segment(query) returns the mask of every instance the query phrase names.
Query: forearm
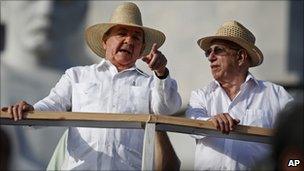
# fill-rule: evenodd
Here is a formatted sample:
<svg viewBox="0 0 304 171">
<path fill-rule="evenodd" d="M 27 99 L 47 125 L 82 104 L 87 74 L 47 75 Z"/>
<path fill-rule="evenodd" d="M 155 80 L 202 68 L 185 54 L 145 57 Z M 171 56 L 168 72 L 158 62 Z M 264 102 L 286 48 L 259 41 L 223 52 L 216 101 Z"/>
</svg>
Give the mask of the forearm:
<svg viewBox="0 0 304 171">
<path fill-rule="evenodd" d="M 74 75 L 72 74 L 71 74 L 72 70 L 70 69 L 66 71 L 66 72 L 61 78 L 58 82 L 54 88 L 52 88 L 48 96 L 41 100 L 37 102 L 34 106 L 35 110 L 42 111 L 66 111 L 71 109 L 72 86 L 71 80 L 72 80 L 70 76 L 68 75 Z"/>
<path fill-rule="evenodd" d="M 152 90 L 152 102 L 151 106 L 152 110 L 155 114 L 168 114 L 166 115 L 172 114 L 176 112 L 180 109 L 181 103 L 181 98 L 177 90 L 178 89 L 175 80 L 171 79 L 169 75 L 166 79 L 160 79 L 155 76 L 153 84 L 154 84 L 154 86 Z"/>
<path fill-rule="evenodd" d="M 68 111 L 70 107 L 70 102 L 66 100 L 61 99 L 63 98 L 58 97 L 51 92 L 50 95 L 39 101 L 35 104 L 34 105 L 34 109 L 38 111 Z"/>
</svg>

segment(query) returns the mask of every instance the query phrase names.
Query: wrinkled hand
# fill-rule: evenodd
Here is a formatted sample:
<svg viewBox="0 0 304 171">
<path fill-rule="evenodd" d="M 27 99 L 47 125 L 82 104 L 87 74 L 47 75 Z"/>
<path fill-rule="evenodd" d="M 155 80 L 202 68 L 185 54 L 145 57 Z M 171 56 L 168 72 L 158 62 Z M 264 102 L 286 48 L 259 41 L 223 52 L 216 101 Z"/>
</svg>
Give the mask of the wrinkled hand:
<svg viewBox="0 0 304 171">
<path fill-rule="evenodd" d="M 164 76 L 166 74 L 166 70 L 167 60 L 165 56 L 159 51 L 157 49 L 157 45 L 158 44 L 154 43 L 149 54 L 148 55 L 143 57 L 142 60 L 146 63 L 147 63 L 150 69 L 156 72 L 157 76 Z"/>
<path fill-rule="evenodd" d="M 238 119 L 234 119 L 227 113 L 220 113 L 222 114 L 218 114 L 209 119 L 208 121 L 211 121 L 216 128 L 224 134 L 229 134 L 229 132 L 233 130 L 234 126 L 240 123 L 240 120 Z"/>
<path fill-rule="evenodd" d="M 26 112 L 33 111 L 34 109 L 34 107 L 26 102 L 25 101 L 21 101 L 12 106 L 6 107 L 1 108 L 1 111 L 6 111 L 12 116 L 10 117 L 16 121 L 20 120 L 24 117 Z"/>
</svg>

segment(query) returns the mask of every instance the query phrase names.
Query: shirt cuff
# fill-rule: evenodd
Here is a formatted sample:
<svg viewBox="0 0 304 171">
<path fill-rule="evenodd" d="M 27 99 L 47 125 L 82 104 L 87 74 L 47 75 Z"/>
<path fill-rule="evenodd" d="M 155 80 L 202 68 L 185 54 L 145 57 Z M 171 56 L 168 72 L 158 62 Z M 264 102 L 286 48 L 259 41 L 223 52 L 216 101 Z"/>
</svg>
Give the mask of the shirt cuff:
<svg viewBox="0 0 304 171">
<path fill-rule="evenodd" d="M 166 79 L 169 74 L 169 72 L 168 68 L 165 68 L 165 74 L 162 76 L 158 76 L 155 71 L 154 73 L 156 76 L 157 77 L 160 79 Z"/>
<path fill-rule="evenodd" d="M 154 83 L 155 81 L 154 85 L 156 89 L 162 91 L 169 87 L 170 87 L 171 83 L 171 79 L 170 75 L 167 75 L 165 79 L 160 79 L 154 72 L 154 81 L 155 79 Z"/>
<path fill-rule="evenodd" d="M 39 106 L 38 101 L 37 103 L 33 105 L 35 111 L 42 111 Z"/>
</svg>

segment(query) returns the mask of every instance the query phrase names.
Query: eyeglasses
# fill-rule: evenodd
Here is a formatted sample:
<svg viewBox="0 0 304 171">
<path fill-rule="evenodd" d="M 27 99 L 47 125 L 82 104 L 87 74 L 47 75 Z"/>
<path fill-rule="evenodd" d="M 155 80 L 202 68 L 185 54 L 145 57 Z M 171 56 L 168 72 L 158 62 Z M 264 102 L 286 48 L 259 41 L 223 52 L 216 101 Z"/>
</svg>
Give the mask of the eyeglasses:
<svg viewBox="0 0 304 171">
<path fill-rule="evenodd" d="M 238 51 L 241 49 L 230 47 L 218 46 L 214 46 L 214 47 L 209 49 L 205 52 L 205 56 L 208 58 L 212 52 L 216 55 L 221 55 L 219 54 L 227 53 L 229 49 L 235 50 Z"/>
</svg>

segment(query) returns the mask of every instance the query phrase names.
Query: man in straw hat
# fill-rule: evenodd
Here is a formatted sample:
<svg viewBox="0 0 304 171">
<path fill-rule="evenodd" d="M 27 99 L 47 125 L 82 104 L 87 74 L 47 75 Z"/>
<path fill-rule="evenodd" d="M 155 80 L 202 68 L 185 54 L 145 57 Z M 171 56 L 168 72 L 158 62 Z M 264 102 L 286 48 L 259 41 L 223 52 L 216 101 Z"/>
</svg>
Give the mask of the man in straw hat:
<svg viewBox="0 0 304 171">
<path fill-rule="evenodd" d="M 193 91 L 190 99 L 189 106 L 186 112 L 188 118 L 211 121 L 216 128 L 224 134 L 228 134 L 238 124 L 268 128 L 272 128 L 277 114 L 292 98 L 281 86 L 265 81 L 257 80 L 249 71 L 249 67 L 255 67 L 261 64 L 263 60 L 263 55 L 259 48 L 255 46 L 255 36 L 246 28 L 237 21 L 227 21 L 219 28 L 214 36 L 205 37 L 198 40 L 198 44 L 205 52 L 205 54 L 210 63 L 211 72 L 214 78 L 212 82 L 204 88 Z M 237 170 L 250 169 L 255 163 L 269 153 L 269 146 L 265 144 L 249 142 L 206 136 L 194 136 L 196 139 L 195 170 Z"/>
<path fill-rule="evenodd" d="M 166 68 L 167 60 L 163 54 L 157 49 L 165 42 L 165 35 L 161 32 L 157 30 L 142 26 L 141 15 L 139 8 L 133 3 L 124 3 L 115 10 L 109 23 L 96 24 L 86 29 L 85 34 L 85 38 L 88 45 L 96 54 L 102 58 L 100 63 L 88 66 L 75 67 L 68 69 L 47 97 L 37 103 L 33 106 L 23 101 L 2 110 L 8 110 L 14 120 L 20 120 L 23 116 L 23 112 L 33 110 L 48 111 L 100 112 L 119 113 L 138 113 L 173 114 L 181 107 L 181 98 L 177 91 L 177 86 L 176 81 L 170 78 L 168 69 Z M 90 128 L 79 128 L 75 127 L 69 129 L 66 137 L 61 138 L 64 145 L 60 144 L 65 152 L 61 161 L 56 161 L 56 169 L 65 170 L 137 170 L 141 169 L 141 161 L 143 142 L 143 130 L 131 129 L 112 129 Z M 144 73 L 135 66 L 136 61 L 142 58 L 154 72 L 154 76 L 149 76 Z M 169 142 L 165 134 L 158 134 L 157 140 L 163 140 Z M 169 149 L 168 143 L 160 147 Z"/>
</svg>

